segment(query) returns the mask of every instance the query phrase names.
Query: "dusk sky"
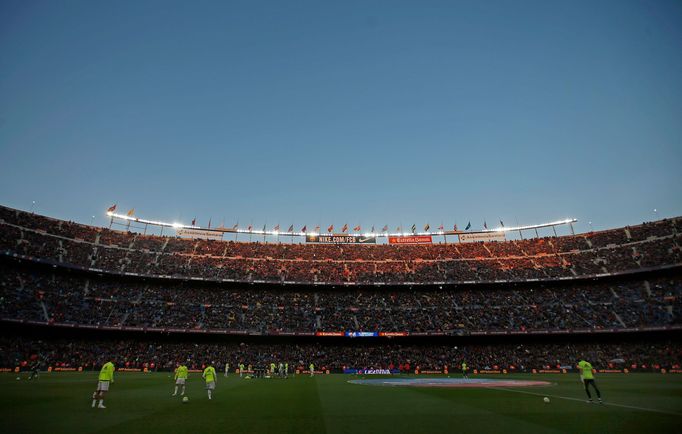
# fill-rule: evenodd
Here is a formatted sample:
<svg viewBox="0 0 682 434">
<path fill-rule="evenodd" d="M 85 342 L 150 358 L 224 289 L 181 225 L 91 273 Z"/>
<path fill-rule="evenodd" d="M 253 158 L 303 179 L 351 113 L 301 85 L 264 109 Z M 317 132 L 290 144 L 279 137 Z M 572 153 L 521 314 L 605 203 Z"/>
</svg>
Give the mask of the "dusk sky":
<svg viewBox="0 0 682 434">
<path fill-rule="evenodd" d="M 466 225 L 529 224 L 571 217 L 580 219 L 577 230 L 602 229 L 656 219 L 682 214 L 682 1 L 288 1 L 40 1 L 4 0 L 0 2 L 0 204 L 25 209 L 60 218 L 106 225 L 105 209 L 115 203 L 124 212 L 133 207 L 140 217 L 169 221 L 226 224 L 281 226 L 376 225 Z"/>
</svg>

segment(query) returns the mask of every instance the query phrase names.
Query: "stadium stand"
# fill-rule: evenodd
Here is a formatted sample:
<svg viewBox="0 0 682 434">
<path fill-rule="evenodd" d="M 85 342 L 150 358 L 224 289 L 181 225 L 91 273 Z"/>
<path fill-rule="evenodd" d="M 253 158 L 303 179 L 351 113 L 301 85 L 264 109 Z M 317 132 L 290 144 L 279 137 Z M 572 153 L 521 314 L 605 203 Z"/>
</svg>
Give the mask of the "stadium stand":
<svg viewBox="0 0 682 434">
<path fill-rule="evenodd" d="M 0 264 L 0 283 L 3 297 L 0 309 L 1 318 L 52 323 L 118 327 L 171 328 L 193 330 L 226 330 L 263 334 L 295 333 L 310 334 L 320 331 L 362 330 L 457 335 L 489 331 L 534 331 L 622 329 L 668 326 L 682 324 L 682 281 L 679 274 L 589 282 L 572 282 L 561 285 L 552 284 L 518 285 L 513 288 L 494 286 L 475 288 L 429 288 L 416 291 L 405 288 L 294 288 L 242 285 L 224 287 L 214 283 L 201 283 L 172 280 L 164 282 L 87 274 L 6 262 Z"/>
<path fill-rule="evenodd" d="M 336 245 L 253 243 L 194 240 L 144 235 L 93 227 L 57 220 L 3 207 L 0 211 L 0 250 L 6 255 L 15 255 L 70 267 L 119 274 L 133 274 L 145 276 L 168 276 L 218 281 L 318 284 L 435 284 L 452 283 L 570 279 L 679 266 L 682 262 L 680 246 L 682 219 L 676 218 L 631 227 L 578 235 L 502 242 L 417 245 Z"/>
<path fill-rule="evenodd" d="M 104 330 L 118 335 L 115 343 L 80 337 L 42 339 L 31 334 L 0 339 L 3 366 L 19 366 L 37 352 L 53 366 L 95 366 L 109 356 L 126 366 L 168 369 L 179 357 L 200 363 L 208 357 L 220 361 L 259 363 L 278 358 L 300 363 L 309 359 L 337 371 L 347 367 L 414 369 L 442 369 L 465 356 L 472 366 L 511 369 L 554 369 L 588 351 L 600 366 L 679 368 L 680 348 L 674 343 L 682 326 L 682 217 L 594 233 L 500 242 L 417 245 L 342 245 L 255 243 L 195 240 L 145 235 L 93 227 L 0 207 L 0 318 L 4 327 L 58 329 L 64 331 Z M 346 337 L 336 344 L 311 340 L 330 333 L 336 336 L 355 331 L 430 339 L 426 342 L 350 344 Z M 497 336 L 569 336 L 570 341 L 560 344 L 533 342 L 453 345 L 451 339 Z M 581 342 L 579 336 L 629 336 L 633 333 L 660 333 L 653 342 Z M 236 336 L 246 342 L 186 343 L 190 336 Z M 255 342 L 249 337 L 265 335 L 273 339 L 299 339 L 292 342 Z M 138 332 L 175 337 L 170 341 L 135 337 Z"/>
<path fill-rule="evenodd" d="M 52 338 L 48 340 L 25 336 L 0 339 L 0 366 L 25 366 L 39 354 L 54 368 L 97 369 L 104 361 L 113 360 L 117 367 L 131 369 L 172 370 L 179 361 L 186 362 L 190 369 L 199 369 L 206 361 L 213 362 L 221 371 L 226 362 L 234 368 L 240 363 L 252 365 L 266 365 L 273 361 L 287 361 L 295 369 L 303 369 L 310 360 L 314 360 L 321 371 L 340 372 L 349 367 L 357 369 L 396 369 L 402 372 L 451 370 L 457 374 L 457 368 L 463 359 L 475 369 L 504 370 L 511 372 L 528 372 L 532 370 L 556 370 L 571 366 L 582 357 L 587 357 L 602 369 L 626 369 L 630 371 L 657 372 L 661 369 L 680 369 L 682 351 L 675 341 L 622 341 L 601 343 L 567 342 L 550 343 L 476 344 L 459 345 L 378 343 L 330 345 L 311 342 L 297 343 L 262 343 L 224 342 L 218 343 L 119 339 L 115 340 L 78 338 Z"/>
</svg>

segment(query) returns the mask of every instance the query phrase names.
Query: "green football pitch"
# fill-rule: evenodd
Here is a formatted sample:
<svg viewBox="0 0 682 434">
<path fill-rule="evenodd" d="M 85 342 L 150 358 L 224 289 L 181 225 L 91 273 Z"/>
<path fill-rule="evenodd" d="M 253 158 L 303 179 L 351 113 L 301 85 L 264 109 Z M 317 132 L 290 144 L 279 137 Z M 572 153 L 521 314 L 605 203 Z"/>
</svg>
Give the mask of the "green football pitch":
<svg viewBox="0 0 682 434">
<path fill-rule="evenodd" d="M 232 374 L 227 378 L 220 376 L 213 400 L 208 400 L 199 374 L 190 374 L 187 387 L 188 403 L 183 404 L 178 397 L 171 397 L 173 382 L 168 373 L 118 373 L 105 402 L 107 409 L 91 409 L 91 396 L 96 384 L 96 372 L 42 374 L 38 380 L 29 381 L 24 373 L 18 382 L 13 374 L 1 374 L 0 433 L 122 433 L 126 434 L 143 433 L 392 433 L 571 433 L 653 433 L 682 432 L 682 375 L 640 374 L 604 374 L 597 377 L 606 405 L 588 404 L 576 375 L 510 375 L 503 378 L 542 380 L 552 382 L 551 386 L 503 389 L 385 387 L 351 384 L 347 381 L 359 377 L 347 375 L 300 376 L 287 379 L 246 380 Z M 550 398 L 550 404 L 543 403 L 544 395 Z"/>
</svg>

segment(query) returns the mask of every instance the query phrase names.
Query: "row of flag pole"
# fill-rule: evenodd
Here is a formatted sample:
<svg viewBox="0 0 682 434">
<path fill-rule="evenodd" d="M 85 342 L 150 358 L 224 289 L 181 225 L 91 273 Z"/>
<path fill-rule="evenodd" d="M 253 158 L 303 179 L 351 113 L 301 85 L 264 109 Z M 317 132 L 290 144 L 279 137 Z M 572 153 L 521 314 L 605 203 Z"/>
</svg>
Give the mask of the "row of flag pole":
<svg viewBox="0 0 682 434">
<path fill-rule="evenodd" d="M 351 227 L 346 223 L 341 227 L 341 233 L 347 233 Z M 133 217 L 136 209 L 132 208 L 125 214 L 129 217 Z M 332 224 L 326 228 L 328 233 L 334 233 L 335 226 Z M 360 232 L 363 228 L 358 224 L 351 229 L 355 232 Z M 117 208 L 117 203 L 107 209 L 108 212 L 113 213 Z M 280 224 L 276 224 L 271 231 L 276 232 L 280 232 Z M 384 225 L 380 233 L 386 233 L 389 229 L 389 225 Z M 414 224 L 410 228 L 412 233 L 416 233 L 418 225 Z M 308 233 L 307 225 L 304 225 L 299 232 L 303 233 Z M 286 232 L 290 233 L 294 232 L 294 224 L 291 224 Z M 423 231 L 428 232 L 431 227 L 429 223 L 426 223 Z M 253 231 L 254 225 L 248 225 L 245 231 L 249 232 Z M 466 231 L 470 230 L 472 226 L 470 220 L 464 229 Z M 236 232 L 239 228 L 239 222 L 230 228 Z M 197 217 L 191 220 L 191 226 L 196 226 Z M 442 223 L 437 229 L 440 231 L 445 231 L 445 227 Z M 403 232 L 403 228 L 399 225 L 395 231 L 399 233 Z M 314 228 L 314 233 L 320 233 L 320 227 L 319 225 Z M 483 229 L 488 230 L 487 221 L 484 220 Z M 453 224 L 453 231 L 458 231 L 458 224 Z M 211 229 L 212 219 L 210 218 L 208 222 L 208 228 Z M 500 218 L 500 227 L 505 228 L 504 222 Z M 370 233 L 375 233 L 375 226 L 371 226 Z M 263 225 L 262 232 L 267 232 L 266 225 Z"/>
</svg>

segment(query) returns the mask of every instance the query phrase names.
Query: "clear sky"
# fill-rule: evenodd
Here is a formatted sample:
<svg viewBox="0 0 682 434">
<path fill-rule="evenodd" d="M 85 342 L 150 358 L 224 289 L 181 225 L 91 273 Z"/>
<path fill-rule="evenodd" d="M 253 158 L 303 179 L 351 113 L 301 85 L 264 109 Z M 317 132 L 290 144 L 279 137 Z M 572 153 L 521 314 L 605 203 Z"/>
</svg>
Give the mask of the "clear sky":
<svg viewBox="0 0 682 434">
<path fill-rule="evenodd" d="M 655 219 L 654 207 L 660 217 L 682 215 L 682 2 L 678 1 L 310 1 L 47 1 L 1 0 L 0 5 L 0 203 L 28 210 L 35 199 L 37 212 L 61 218 L 106 224 L 105 209 L 115 202 L 123 212 L 135 207 L 138 216 L 170 221 L 235 224 L 273 227 L 360 224 L 364 227 L 456 224 L 480 228 L 483 221 L 528 224 L 568 217 L 581 219 L 578 230 L 601 229 Z"/>
</svg>

